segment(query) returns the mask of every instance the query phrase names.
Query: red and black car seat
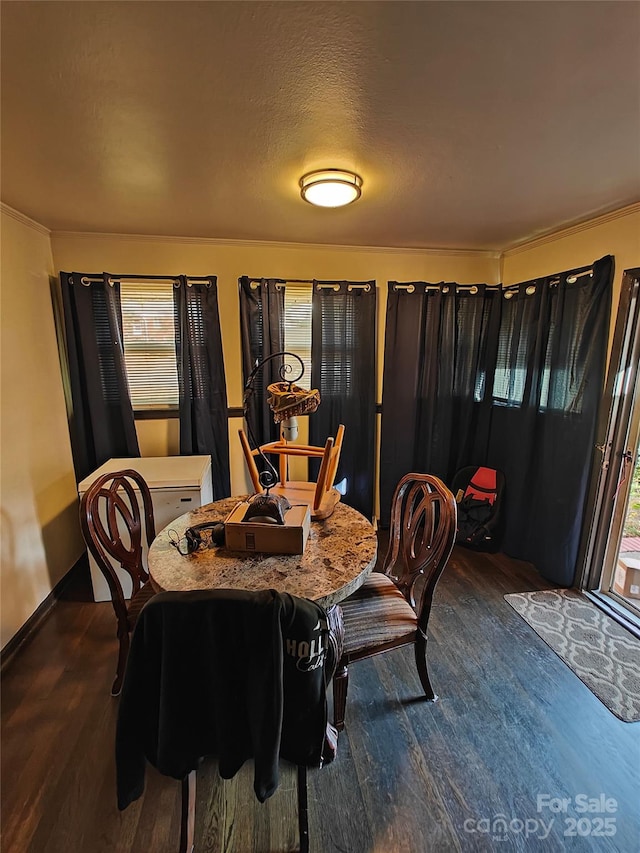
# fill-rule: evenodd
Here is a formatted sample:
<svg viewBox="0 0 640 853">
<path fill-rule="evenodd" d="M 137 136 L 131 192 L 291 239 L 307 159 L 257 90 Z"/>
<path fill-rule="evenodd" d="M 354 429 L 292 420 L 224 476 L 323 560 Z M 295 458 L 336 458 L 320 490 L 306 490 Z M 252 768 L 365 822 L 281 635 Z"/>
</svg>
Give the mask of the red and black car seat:
<svg viewBox="0 0 640 853">
<path fill-rule="evenodd" d="M 502 507 L 505 482 L 504 474 L 496 469 L 485 467 L 470 466 L 459 470 L 454 477 L 451 489 L 455 496 L 458 507 L 458 521 L 456 537 L 456 543 L 478 550 L 497 551 L 500 544 Z"/>
</svg>

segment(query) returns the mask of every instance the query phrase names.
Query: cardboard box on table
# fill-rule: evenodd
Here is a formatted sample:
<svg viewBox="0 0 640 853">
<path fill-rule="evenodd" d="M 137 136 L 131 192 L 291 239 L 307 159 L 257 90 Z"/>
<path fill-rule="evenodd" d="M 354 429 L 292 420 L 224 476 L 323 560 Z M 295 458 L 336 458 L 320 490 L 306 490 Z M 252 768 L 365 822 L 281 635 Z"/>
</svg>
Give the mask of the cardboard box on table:
<svg viewBox="0 0 640 853">
<path fill-rule="evenodd" d="M 251 551 L 276 554 L 303 554 L 310 527 L 310 511 L 308 505 L 294 506 L 286 512 L 284 525 L 242 520 L 249 506 L 248 502 L 241 502 L 234 508 L 225 521 L 225 547 L 230 550 L 241 551 Z"/>
</svg>

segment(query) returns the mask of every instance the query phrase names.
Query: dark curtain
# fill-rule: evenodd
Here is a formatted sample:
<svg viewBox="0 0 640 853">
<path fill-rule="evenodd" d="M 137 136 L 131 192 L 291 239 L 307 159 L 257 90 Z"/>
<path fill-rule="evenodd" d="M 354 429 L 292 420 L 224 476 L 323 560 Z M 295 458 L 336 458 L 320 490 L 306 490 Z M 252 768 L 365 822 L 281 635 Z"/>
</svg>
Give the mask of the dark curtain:
<svg viewBox="0 0 640 853">
<path fill-rule="evenodd" d="M 314 281 L 312 301 L 312 387 L 320 390 L 321 405 L 310 418 L 310 442 L 323 446 L 328 436 L 335 436 L 339 424 L 345 424 L 345 435 L 335 483 L 346 479 L 345 502 L 370 519 L 373 514 L 375 454 L 376 390 L 375 378 L 376 358 L 376 287 L 374 281 L 360 283 L 343 281 L 329 285 Z M 310 460 L 310 468 L 313 478 L 317 477 L 319 465 L 317 460 Z"/>
<path fill-rule="evenodd" d="M 180 454 L 185 455 L 210 455 L 212 462 L 213 500 L 230 496 L 229 448 L 226 386 L 217 295 L 217 281 L 215 276 L 209 277 L 207 282 L 191 282 L 184 276 L 179 276 L 174 292 L 176 355 L 178 375 L 180 430 Z"/>
<path fill-rule="evenodd" d="M 482 285 L 458 287 L 455 283 L 429 284 L 423 282 L 405 283 L 389 282 L 386 319 L 380 462 L 380 504 L 381 526 L 388 527 L 393 490 L 402 476 L 411 471 L 431 473 L 450 483 L 456 471 L 463 466 L 482 463 L 486 454 L 491 413 L 491 391 L 500 316 L 500 292 Z"/>
<path fill-rule="evenodd" d="M 70 437 L 76 477 L 79 482 L 110 458 L 140 456 L 125 367 L 119 289 L 118 282 L 110 283 L 110 276 L 104 272 L 101 281 L 89 282 L 86 274 L 61 272 L 60 279 L 63 303 L 66 346 L 72 402 L 72 409 L 69 414 Z"/>
<path fill-rule="evenodd" d="M 239 285 L 243 379 L 245 383 L 256 364 L 277 352 L 284 350 L 284 282 L 272 279 L 262 279 L 258 282 L 252 281 L 247 277 L 240 277 Z M 279 436 L 279 427 L 274 423 L 273 415 L 266 401 L 266 387 L 270 384 L 279 381 L 282 359 L 274 358 L 258 371 L 253 382 L 253 391 L 245 394 L 246 403 L 245 413 L 250 443 L 254 446 L 277 440 Z M 260 468 L 260 458 L 257 463 Z"/>
<path fill-rule="evenodd" d="M 494 403 L 487 463 L 504 471 L 506 484 L 504 551 L 515 557 L 533 562 L 543 576 L 565 587 L 573 583 L 591 463 L 599 401 L 603 390 L 612 291 L 613 257 L 607 256 L 588 268 L 558 274 L 505 289 L 494 390 Z M 584 270 L 592 270 L 591 274 L 581 275 Z"/>
</svg>

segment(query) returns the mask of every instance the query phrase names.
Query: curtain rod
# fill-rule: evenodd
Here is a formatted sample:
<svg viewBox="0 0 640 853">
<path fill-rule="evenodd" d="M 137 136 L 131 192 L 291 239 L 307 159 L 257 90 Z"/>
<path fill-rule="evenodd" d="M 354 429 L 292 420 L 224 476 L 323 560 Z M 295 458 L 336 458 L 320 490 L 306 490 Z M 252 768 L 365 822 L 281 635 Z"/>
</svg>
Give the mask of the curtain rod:
<svg viewBox="0 0 640 853">
<path fill-rule="evenodd" d="M 165 283 L 171 283 L 175 285 L 179 283 L 179 277 L 174 277 L 143 275 L 119 275 L 117 276 L 109 276 L 107 280 L 109 284 L 119 283 L 125 280 L 137 282 L 155 281 Z M 82 276 L 80 282 L 84 285 L 88 285 L 91 283 L 99 283 L 104 281 L 104 277 L 92 276 Z M 187 283 L 194 282 L 200 283 L 209 281 L 211 277 L 205 276 L 186 277 Z"/>
<path fill-rule="evenodd" d="M 451 286 L 455 286 L 456 292 L 467 291 L 472 294 L 478 293 L 478 286 L 474 285 L 452 284 L 444 283 L 442 284 L 424 284 L 424 288 L 425 292 L 442 290 L 446 293 Z M 496 285 L 484 285 L 485 290 L 499 290 L 504 291 L 507 298 L 513 295 L 513 291 L 517 291 L 523 284 L 528 284 L 526 282 L 505 286 L 500 284 Z M 587 267 L 575 271 L 566 276 L 566 280 L 569 284 L 573 284 L 581 277 L 594 275 L 592 267 Z M 397 291 L 402 290 L 413 292 L 417 286 L 422 285 L 422 282 L 402 284 L 394 282 L 393 289 Z M 561 280 L 559 276 L 554 276 L 547 282 L 551 285 L 557 285 Z M 526 290 L 527 294 L 535 292 L 535 285 L 529 282 Z"/>
<path fill-rule="evenodd" d="M 287 279 L 280 279 L 265 277 L 259 278 L 247 277 L 250 286 L 258 285 L 264 280 L 274 281 L 277 289 L 279 285 L 285 285 L 289 283 L 303 283 L 317 286 L 317 289 L 334 289 L 345 280 L 331 280 Z M 348 289 L 362 289 L 368 292 L 371 288 L 371 283 L 358 283 L 354 282 L 348 284 Z"/>
<path fill-rule="evenodd" d="M 406 290 L 412 293 L 418 286 L 423 285 L 425 292 L 432 290 L 435 291 L 444 290 L 445 294 L 452 287 L 456 287 L 456 292 L 467 290 L 472 294 L 478 293 L 478 285 L 468 285 L 443 283 L 442 285 L 436 284 L 423 284 L 422 282 L 402 284 L 395 282 L 393 284 L 393 290 Z M 501 285 L 484 285 L 485 289 L 490 290 L 497 290 L 501 289 Z"/>
<path fill-rule="evenodd" d="M 325 281 L 323 282 L 317 281 L 316 286 L 317 290 L 328 289 L 340 290 L 339 286 L 342 282 L 334 281 L 336 282 Z M 360 289 L 368 292 L 371 288 L 371 283 L 359 283 L 353 282 L 346 285 L 348 290 Z"/>
<path fill-rule="evenodd" d="M 312 284 L 316 283 L 321 286 L 334 286 L 337 284 L 341 284 L 344 279 L 338 280 L 297 279 L 284 279 L 265 277 L 258 278 L 248 277 L 248 280 L 250 284 L 262 282 L 264 280 L 270 280 L 280 284 L 295 283 L 301 283 Z M 369 283 L 360 284 L 356 283 L 352 283 L 352 286 L 362 287 L 366 287 Z"/>
<path fill-rule="evenodd" d="M 312 284 L 315 282 L 313 280 L 305 279 L 284 279 L 264 277 L 256 278 L 252 277 L 248 277 L 249 284 L 259 283 L 266 279 L 274 281 L 277 283 L 287 284 L 285 283 L 301 283 Z"/>
<path fill-rule="evenodd" d="M 579 278 L 587 276 L 593 277 L 593 267 L 585 267 L 577 270 L 568 274 L 564 273 L 549 277 L 548 286 L 555 286 L 560 283 L 562 275 L 565 275 L 567 284 L 574 284 Z M 514 292 L 524 285 L 526 285 L 525 292 L 529 295 L 535 293 L 536 284 L 539 279 L 535 279 L 530 281 L 518 283 L 506 286 L 504 288 L 506 298 L 510 298 Z M 542 278 L 548 278 L 543 276 Z"/>
<path fill-rule="evenodd" d="M 593 269 L 590 267 L 567 275 L 566 280 L 569 284 L 575 283 L 577 279 L 588 275 L 590 278 L 593 274 Z M 551 284 L 556 284 L 560 282 L 560 277 L 556 277 L 550 281 Z"/>
</svg>

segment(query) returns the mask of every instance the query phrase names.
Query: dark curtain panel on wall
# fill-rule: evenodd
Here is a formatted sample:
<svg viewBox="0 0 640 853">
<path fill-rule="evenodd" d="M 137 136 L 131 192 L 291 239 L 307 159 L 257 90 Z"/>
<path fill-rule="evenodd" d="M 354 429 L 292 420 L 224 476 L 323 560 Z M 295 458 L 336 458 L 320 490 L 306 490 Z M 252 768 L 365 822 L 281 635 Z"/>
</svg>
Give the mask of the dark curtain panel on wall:
<svg viewBox="0 0 640 853">
<path fill-rule="evenodd" d="M 482 464 L 486 453 L 491 413 L 491 391 L 500 316 L 500 293 L 483 285 L 458 286 L 454 283 L 430 284 L 423 282 L 406 283 L 388 282 L 383 385 L 380 472 L 380 510 L 382 527 L 388 527 L 392 495 L 399 478 L 411 471 L 435 474 L 448 484 L 457 470 L 465 465 Z"/>
<path fill-rule="evenodd" d="M 229 449 L 226 386 L 218 305 L 216 276 L 209 277 L 207 282 L 191 282 L 184 276 L 179 276 L 174 292 L 175 327 L 179 396 L 180 436 L 180 454 L 185 455 L 210 455 L 212 460 L 212 479 L 214 500 L 230 495 Z"/>
<path fill-rule="evenodd" d="M 81 480 L 110 458 L 140 456 L 125 367 L 119 292 L 119 284 L 111 281 L 108 274 L 87 274 L 60 272 L 60 278 L 63 302 L 65 333 L 72 401 L 72 410 L 69 415 L 71 443 L 76 477 Z"/>
<path fill-rule="evenodd" d="M 515 557 L 533 562 L 543 576 L 565 587 L 573 583 L 590 470 L 599 402 L 603 389 L 612 291 L 613 257 L 607 256 L 588 267 L 508 287 L 503 297 L 502 318 L 493 395 L 494 401 L 488 463 L 504 471 L 506 482 L 506 528 L 502 549 Z"/>
<path fill-rule="evenodd" d="M 243 276 L 239 281 L 240 293 L 240 331 L 242 350 L 242 377 L 245 384 L 256 364 L 273 354 L 284 350 L 284 282 L 264 277 L 259 282 Z M 262 367 L 255 375 L 252 393 L 245 393 L 245 413 L 251 446 L 279 440 L 281 432 L 273 419 L 273 413 L 267 404 L 266 386 L 279 381 L 282 359 L 274 358 Z M 262 461 L 258 458 L 256 462 L 259 469 Z"/>
<path fill-rule="evenodd" d="M 252 280 L 243 276 L 239 281 L 240 312 L 243 379 L 245 383 L 256 364 L 274 353 L 284 350 L 284 300 L 285 286 L 282 281 L 271 279 Z M 253 393 L 247 395 L 246 416 L 250 442 L 257 445 L 277 440 L 279 436 L 279 427 L 274 423 L 273 415 L 266 401 L 266 386 L 280 379 L 279 371 L 283 361 L 277 358 L 268 363 L 257 372 L 253 384 Z M 256 461 L 260 468 L 260 459 Z"/>
<path fill-rule="evenodd" d="M 339 424 L 345 424 L 345 434 L 341 456 L 335 482 L 339 483 L 346 478 L 345 502 L 370 519 L 373 514 L 375 454 L 376 391 L 375 378 L 376 356 L 375 334 L 376 328 L 376 289 L 374 281 L 358 282 L 323 283 L 314 281 L 312 301 L 312 387 L 320 390 L 321 405 L 309 419 L 311 444 L 324 445 L 327 436 L 335 436 Z M 309 471 L 317 478 L 318 463 L 313 459 Z"/>
</svg>

